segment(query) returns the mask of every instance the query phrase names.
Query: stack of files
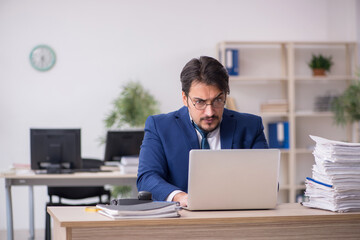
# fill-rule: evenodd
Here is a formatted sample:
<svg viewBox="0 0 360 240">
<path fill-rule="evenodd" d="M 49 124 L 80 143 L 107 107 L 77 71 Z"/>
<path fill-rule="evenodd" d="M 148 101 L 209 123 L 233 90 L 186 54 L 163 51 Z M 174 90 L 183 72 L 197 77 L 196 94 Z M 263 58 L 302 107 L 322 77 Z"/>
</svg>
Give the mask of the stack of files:
<svg viewBox="0 0 360 240">
<path fill-rule="evenodd" d="M 105 171 L 119 171 L 119 164 L 117 165 L 104 165 L 100 166 L 100 170 Z"/>
<path fill-rule="evenodd" d="M 127 174 L 131 174 L 136 173 L 138 172 L 139 158 L 139 156 L 123 156 L 122 158 L 121 156 L 120 167 L 120 172 Z"/>
<path fill-rule="evenodd" d="M 360 143 L 349 143 L 334 141 L 319 137 L 314 136 L 310 136 L 316 143 L 316 145 L 313 153 L 315 160 L 312 171 L 312 178 L 307 178 L 305 183 L 306 187 L 305 195 L 309 198 L 309 202 L 302 202 L 304 206 L 315 208 L 319 208 L 337 212 L 360 211 Z"/>
<path fill-rule="evenodd" d="M 288 103 L 286 99 L 272 99 L 274 100 L 269 100 L 266 102 L 261 104 L 260 109 L 260 111 L 264 113 L 267 112 L 288 112 Z"/>
<path fill-rule="evenodd" d="M 166 201 L 160 202 L 155 201 L 153 202 L 145 203 L 130 205 L 110 205 L 98 204 L 96 207 L 101 210 L 97 212 L 113 219 L 136 218 L 171 218 L 180 216 L 179 211 L 181 208 L 178 202 L 164 202 Z"/>
</svg>

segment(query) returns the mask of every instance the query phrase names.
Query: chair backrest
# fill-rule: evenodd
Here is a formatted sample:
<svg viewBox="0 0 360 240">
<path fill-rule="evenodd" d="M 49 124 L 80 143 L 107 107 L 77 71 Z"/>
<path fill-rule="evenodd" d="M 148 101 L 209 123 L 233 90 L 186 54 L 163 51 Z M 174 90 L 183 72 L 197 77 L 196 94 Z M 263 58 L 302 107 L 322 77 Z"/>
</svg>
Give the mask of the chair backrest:
<svg viewBox="0 0 360 240">
<path fill-rule="evenodd" d="M 107 195 L 108 191 L 103 188 L 105 187 L 97 187 L 99 186 L 94 187 L 90 186 L 91 187 L 48 187 L 48 193 L 49 197 L 56 196 L 60 198 L 71 199 L 81 199 L 93 197 L 100 197 L 100 199 L 102 195 Z"/>
<path fill-rule="evenodd" d="M 99 187 L 100 186 L 93 186 L 87 187 L 75 186 L 73 187 L 48 187 L 48 194 L 50 198 L 50 203 L 53 203 L 52 198 L 54 196 L 56 196 L 60 198 L 60 202 L 61 202 L 61 198 L 68 199 L 83 199 L 93 197 L 99 197 L 99 203 L 103 203 L 102 198 L 103 194 L 107 196 L 107 201 L 110 201 L 110 191 L 106 190 L 103 186 Z M 101 160 L 95 159 L 90 159 L 86 158 L 88 159 L 83 159 L 83 168 L 85 169 L 89 169 L 100 168 L 100 166 L 104 164 Z"/>
</svg>

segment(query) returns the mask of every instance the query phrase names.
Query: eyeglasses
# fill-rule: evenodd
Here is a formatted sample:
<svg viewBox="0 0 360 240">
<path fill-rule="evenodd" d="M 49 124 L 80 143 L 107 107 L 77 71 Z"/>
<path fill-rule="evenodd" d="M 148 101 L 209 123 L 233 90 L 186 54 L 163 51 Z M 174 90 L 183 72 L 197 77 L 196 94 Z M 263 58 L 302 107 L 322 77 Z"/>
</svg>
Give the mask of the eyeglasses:
<svg viewBox="0 0 360 240">
<path fill-rule="evenodd" d="M 218 97 L 216 98 L 209 104 L 206 103 L 206 100 L 201 99 L 197 99 L 194 103 L 190 96 L 188 96 L 188 100 L 189 98 L 195 108 L 198 110 L 203 110 L 209 105 L 210 105 L 214 108 L 223 108 L 225 104 L 226 100 L 225 101 L 224 97 Z"/>
</svg>

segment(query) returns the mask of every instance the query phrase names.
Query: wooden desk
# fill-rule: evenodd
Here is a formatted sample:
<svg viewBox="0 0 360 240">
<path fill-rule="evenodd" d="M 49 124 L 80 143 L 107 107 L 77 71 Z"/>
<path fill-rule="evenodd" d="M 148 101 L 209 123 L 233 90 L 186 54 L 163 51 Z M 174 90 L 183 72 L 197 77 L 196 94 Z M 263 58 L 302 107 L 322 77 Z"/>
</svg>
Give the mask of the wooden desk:
<svg viewBox="0 0 360 240">
<path fill-rule="evenodd" d="M 323 210 L 305 208 L 299 204 L 281 204 L 274 210 L 232 211 L 206 211 L 190 212 L 182 209 L 180 218 L 154 219 L 135 219 L 113 220 L 94 212 L 85 212 L 84 207 L 49 207 L 48 211 L 54 220 L 54 235 L 56 240 L 71 239 L 99 239 L 103 240 L 112 239 L 187 239 L 242 239 L 246 238 L 261 239 L 343 239 L 360 239 L 360 213 L 335 213 Z"/>
<path fill-rule="evenodd" d="M 6 197 L 7 225 L 7 236 L 8 240 L 13 240 L 13 216 L 12 207 L 11 186 L 29 186 L 29 204 L 30 226 L 30 235 L 29 239 L 34 239 L 34 203 L 33 186 L 37 185 L 52 186 L 94 186 L 115 185 L 128 185 L 132 186 L 132 196 L 137 198 L 136 182 L 137 174 L 122 174 L 119 172 L 108 172 L 86 173 L 62 174 L 35 174 L 31 171 L 27 173 L 15 174 L 0 174 L 0 177 L 5 179 Z"/>
</svg>

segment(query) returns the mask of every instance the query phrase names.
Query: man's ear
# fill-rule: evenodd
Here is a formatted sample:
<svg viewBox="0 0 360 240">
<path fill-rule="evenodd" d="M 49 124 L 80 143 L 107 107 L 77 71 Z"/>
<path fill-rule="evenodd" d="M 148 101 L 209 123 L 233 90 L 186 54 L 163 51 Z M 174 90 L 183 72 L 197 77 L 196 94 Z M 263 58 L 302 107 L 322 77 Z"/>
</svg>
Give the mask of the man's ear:
<svg viewBox="0 0 360 240">
<path fill-rule="evenodd" d="M 187 97 L 184 91 L 182 91 L 182 98 L 184 106 L 188 107 L 188 104 Z"/>
</svg>

